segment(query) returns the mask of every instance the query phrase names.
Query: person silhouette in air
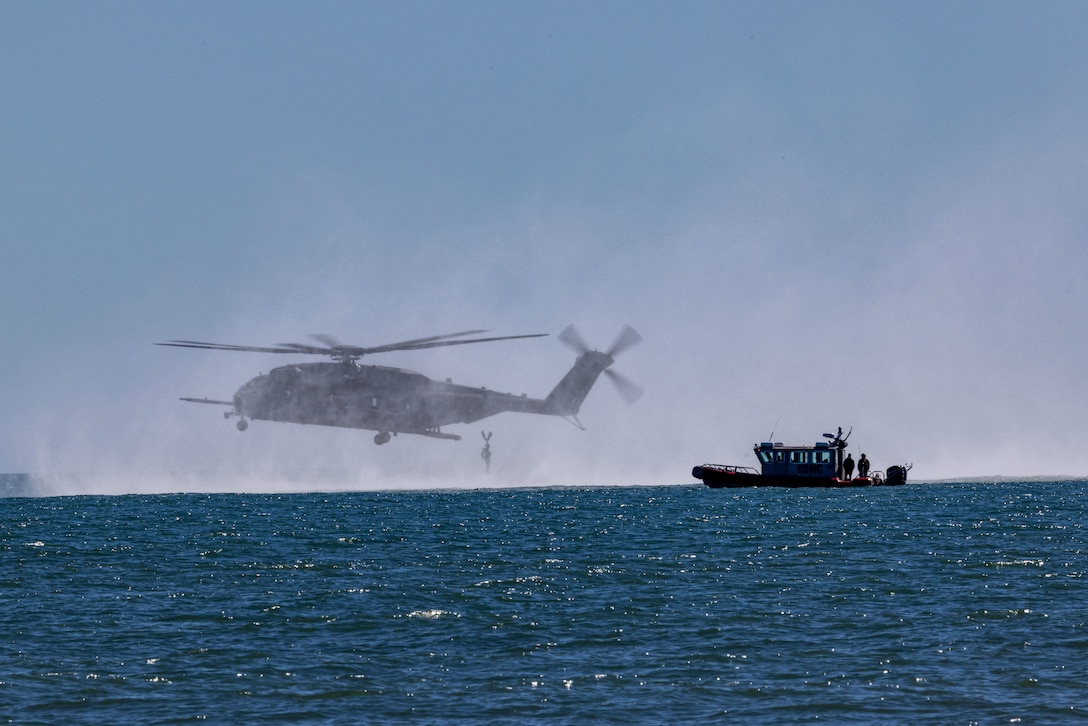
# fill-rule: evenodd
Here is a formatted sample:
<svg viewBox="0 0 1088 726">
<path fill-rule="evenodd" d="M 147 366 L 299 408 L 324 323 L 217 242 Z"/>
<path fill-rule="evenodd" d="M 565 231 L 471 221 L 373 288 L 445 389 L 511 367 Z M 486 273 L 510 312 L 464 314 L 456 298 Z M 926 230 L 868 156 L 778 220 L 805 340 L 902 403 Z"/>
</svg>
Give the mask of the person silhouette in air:
<svg viewBox="0 0 1088 726">
<path fill-rule="evenodd" d="M 492 432 L 486 432 L 481 431 L 481 434 L 485 441 L 485 445 L 480 453 L 485 465 L 486 472 L 489 473 L 490 469 L 491 455 L 490 440 L 492 436 Z"/>
</svg>

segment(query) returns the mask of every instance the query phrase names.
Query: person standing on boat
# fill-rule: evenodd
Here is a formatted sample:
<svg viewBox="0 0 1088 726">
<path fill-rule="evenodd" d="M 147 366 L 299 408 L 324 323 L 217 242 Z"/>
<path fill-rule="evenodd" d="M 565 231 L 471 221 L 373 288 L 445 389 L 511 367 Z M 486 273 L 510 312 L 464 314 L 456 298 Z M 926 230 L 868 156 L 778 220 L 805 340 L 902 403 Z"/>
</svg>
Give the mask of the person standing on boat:
<svg viewBox="0 0 1088 726">
<path fill-rule="evenodd" d="M 855 464 L 851 454 L 848 454 L 846 458 L 843 463 L 844 473 L 846 480 L 851 480 L 854 469 Z"/>
<path fill-rule="evenodd" d="M 857 463 L 858 475 L 862 478 L 868 477 L 870 467 L 870 463 L 865 454 L 862 453 Z"/>
</svg>

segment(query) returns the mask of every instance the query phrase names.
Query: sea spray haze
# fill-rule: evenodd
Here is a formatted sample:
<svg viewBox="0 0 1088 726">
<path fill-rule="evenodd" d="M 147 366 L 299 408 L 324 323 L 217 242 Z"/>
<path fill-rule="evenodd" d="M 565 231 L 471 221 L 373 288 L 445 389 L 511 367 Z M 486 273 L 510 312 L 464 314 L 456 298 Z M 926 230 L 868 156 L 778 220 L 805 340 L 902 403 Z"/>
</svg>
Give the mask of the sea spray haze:
<svg viewBox="0 0 1088 726">
<path fill-rule="evenodd" d="M 467 471 L 476 447 L 369 447 L 366 439 L 326 432 L 235 431 L 177 397 L 225 397 L 272 363 L 238 355 L 180 355 L 151 345 L 170 337 L 267 346 L 322 332 L 360 346 L 481 327 L 503 334 L 558 332 L 574 321 L 594 346 L 606 346 L 624 323 L 639 329 L 647 343 L 623 361 L 624 371 L 648 391 L 633 410 L 595 390 L 580 417 L 587 428 L 497 421 L 494 456 L 557 470 L 538 483 L 660 482 L 704 459 L 742 462 L 778 420 L 783 441 L 805 441 L 834 425 L 854 426 L 871 456 L 915 463 L 916 478 L 1088 473 L 1085 359 L 1088 159 L 1087 6 L 1082 3 L 819 3 L 604 3 L 549 6 L 484 1 L 472 4 L 269 4 L 254 12 L 187 4 L 80 6 L 59 13 L 37 2 L 0 4 L 0 67 L 13 69 L 4 84 L 0 292 L 0 471 L 115 473 L 139 488 L 141 475 L 198 479 L 205 470 L 301 469 L 304 462 L 388 479 L 419 464 Z M 494 389 L 543 395 L 571 362 L 566 348 L 543 342 L 511 349 L 394 357 L 380 362 Z"/>
<path fill-rule="evenodd" d="M 699 722 L 716 717 L 754 723 L 791 723 L 808 718 L 839 723 L 1081 723 L 1088 715 L 1088 630 L 1083 604 L 1088 594 L 1083 507 L 1088 481 L 933 483 L 870 490 L 777 490 L 713 491 L 700 486 L 454 490 L 395 492 L 85 496 L 0 499 L 0 644 L 5 665 L 0 681 L 0 717 L 16 723 L 320 722 L 324 723 L 584 721 Z"/>
</svg>

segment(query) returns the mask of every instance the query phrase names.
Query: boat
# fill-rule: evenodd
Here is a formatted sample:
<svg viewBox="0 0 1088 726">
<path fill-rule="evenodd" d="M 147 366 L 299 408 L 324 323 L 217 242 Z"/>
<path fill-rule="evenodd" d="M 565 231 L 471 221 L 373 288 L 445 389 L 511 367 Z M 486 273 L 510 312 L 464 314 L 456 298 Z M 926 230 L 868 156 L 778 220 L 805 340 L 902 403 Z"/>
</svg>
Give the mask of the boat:
<svg viewBox="0 0 1088 726">
<path fill-rule="evenodd" d="M 886 472 L 870 470 L 864 453 L 859 461 L 865 461 L 865 466 L 859 465 L 858 476 L 852 476 L 852 458 L 848 462 L 844 454 L 850 432 L 843 436 L 841 426 L 835 434 L 822 434 L 828 440 L 809 445 L 788 445 L 778 442 L 764 442 L 754 445 L 754 451 L 761 464 L 760 472 L 753 467 L 715 464 L 702 464 L 693 468 L 692 475 L 711 488 L 774 487 L 803 488 L 834 488 L 902 485 L 907 483 L 907 473 L 913 465 L 909 464 L 889 466 Z M 851 471 L 844 470 L 844 462 Z"/>
</svg>

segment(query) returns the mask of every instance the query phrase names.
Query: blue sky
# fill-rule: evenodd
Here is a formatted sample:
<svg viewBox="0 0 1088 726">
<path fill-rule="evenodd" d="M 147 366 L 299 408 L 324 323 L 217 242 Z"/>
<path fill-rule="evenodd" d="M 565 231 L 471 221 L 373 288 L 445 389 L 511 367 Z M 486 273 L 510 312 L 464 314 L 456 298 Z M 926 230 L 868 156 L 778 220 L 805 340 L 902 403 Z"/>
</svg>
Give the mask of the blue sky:
<svg viewBox="0 0 1088 726">
<path fill-rule="evenodd" d="M 251 375 L 284 361 L 153 347 L 158 339 L 185 338 L 264 345 L 326 332 L 361 346 L 479 326 L 504 334 L 559 331 L 573 321 L 601 348 L 628 322 L 647 339 L 617 364 L 648 391 L 631 409 L 602 384 L 583 407 L 584 432 L 556 420 L 507 415 L 491 420 L 498 478 L 511 483 L 682 482 L 694 462 L 754 462 L 749 446 L 777 426 L 776 437 L 804 442 L 837 425 L 849 426 L 878 468 L 906 459 L 926 477 L 1088 473 L 1084 375 L 1088 207 L 1088 48 L 1088 8 L 1081 3 L 924 2 L 734 3 L 30 3 L 0 5 L 0 239 L 5 259 L 0 271 L 0 471 L 138 470 L 135 480 L 234 472 L 331 470 L 361 472 L 366 485 L 444 467 L 448 483 L 473 483 L 478 470 L 475 426 L 459 427 L 460 445 L 403 437 L 377 450 L 367 433 L 256 425 L 241 435 L 210 411 L 176 401 L 180 395 L 227 397 Z M 552 339 L 384 358 L 379 362 L 504 390 L 544 395 L 570 364 L 571 354 Z"/>
</svg>

